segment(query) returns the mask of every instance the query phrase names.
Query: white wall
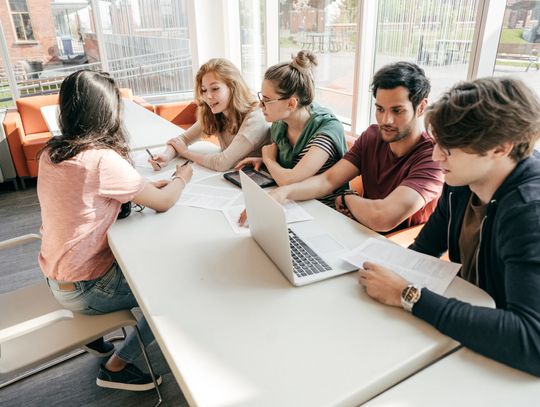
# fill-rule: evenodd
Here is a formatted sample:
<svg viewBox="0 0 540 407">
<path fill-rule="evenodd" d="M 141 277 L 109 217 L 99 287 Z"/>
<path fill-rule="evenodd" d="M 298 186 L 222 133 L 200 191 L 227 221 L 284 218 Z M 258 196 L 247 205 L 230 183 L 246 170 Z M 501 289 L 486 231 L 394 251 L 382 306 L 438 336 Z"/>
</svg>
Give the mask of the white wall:
<svg viewBox="0 0 540 407">
<path fill-rule="evenodd" d="M 190 36 L 193 53 L 193 65 L 194 73 L 198 70 L 199 66 L 210 59 L 219 57 L 228 59 L 240 67 L 239 11 L 238 0 L 229 1 L 225 0 L 191 0 L 188 4 L 188 9 L 190 25 Z"/>
</svg>

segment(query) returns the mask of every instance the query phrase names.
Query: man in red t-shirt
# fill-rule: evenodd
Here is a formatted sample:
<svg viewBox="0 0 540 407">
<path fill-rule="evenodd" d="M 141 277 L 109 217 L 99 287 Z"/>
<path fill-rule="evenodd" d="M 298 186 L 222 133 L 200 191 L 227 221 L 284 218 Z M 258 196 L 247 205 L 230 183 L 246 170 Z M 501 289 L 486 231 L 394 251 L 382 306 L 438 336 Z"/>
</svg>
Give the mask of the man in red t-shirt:
<svg viewBox="0 0 540 407">
<path fill-rule="evenodd" d="M 430 83 L 423 70 L 414 64 L 403 61 L 382 67 L 373 77 L 372 92 L 375 99 L 377 125 L 371 125 L 355 143 L 349 152 L 326 172 L 297 183 L 284 186 L 272 191 L 271 195 L 278 201 L 311 199 L 326 195 L 357 176 L 362 175 L 363 191 L 362 196 L 344 193 L 336 198 L 336 208 L 377 232 L 387 232 L 426 222 L 435 207 L 437 199 L 442 190 L 444 178 L 441 168 L 432 158 L 434 143 L 430 136 L 421 130 L 420 121 L 427 104 L 427 97 L 430 91 Z"/>
</svg>

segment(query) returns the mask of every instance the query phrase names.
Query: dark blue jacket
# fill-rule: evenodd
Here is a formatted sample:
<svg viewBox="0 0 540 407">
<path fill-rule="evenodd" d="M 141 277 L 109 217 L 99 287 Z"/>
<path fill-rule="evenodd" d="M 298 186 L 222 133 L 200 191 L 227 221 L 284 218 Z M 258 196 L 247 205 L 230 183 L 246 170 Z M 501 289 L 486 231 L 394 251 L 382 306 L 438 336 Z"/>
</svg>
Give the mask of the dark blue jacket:
<svg viewBox="0 0 540 407">
<path fill-rule="evenodd" d="M 536 151 L 533 156 L 520 162 L 495 193 L 488 205 L 481 229 L 477 268 L 479 287 L 492 296 L 496 304 L 496 309 L 488 309 L 438 295 L 424 288 L 421 298 L 413 308 L 414 315 L 435 326 L 438 330 L 460 342 L 465 346 L 481 354 L 540 377 L 540 154 Z M 448 249 L 451 261 L 460 262 L 459 239 L 463 218 L 471 193 L 469 187 L 451 187 L 446 184 L 437 207 L 410 249 L 438 257 Z"/>
</svg>

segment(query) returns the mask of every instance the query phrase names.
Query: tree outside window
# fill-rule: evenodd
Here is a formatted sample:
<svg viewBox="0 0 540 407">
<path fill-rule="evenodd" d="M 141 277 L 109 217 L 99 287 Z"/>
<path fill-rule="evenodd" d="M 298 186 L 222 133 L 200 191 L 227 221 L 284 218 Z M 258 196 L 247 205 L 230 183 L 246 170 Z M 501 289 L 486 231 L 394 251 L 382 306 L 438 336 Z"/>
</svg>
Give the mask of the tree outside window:
<svg viewBox="0 0 540 407">
<path fill-rule="evenodd" d="M 9 0 L 9 4 L 13 23 L 18 40 L 23 41 L 31 41 L 35 40 L 35 39 L 29 13 L 28 8 L 27 0 Z"/>
</svg>

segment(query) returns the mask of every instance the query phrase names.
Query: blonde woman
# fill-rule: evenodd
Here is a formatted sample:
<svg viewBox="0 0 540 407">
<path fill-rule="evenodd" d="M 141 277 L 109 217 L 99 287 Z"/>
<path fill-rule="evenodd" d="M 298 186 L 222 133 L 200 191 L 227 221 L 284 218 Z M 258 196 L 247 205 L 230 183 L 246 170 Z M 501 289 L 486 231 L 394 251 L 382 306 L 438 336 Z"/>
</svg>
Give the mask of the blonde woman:
<svg viewBox="0 0 540 407">
<path fill-rule="evenodd" d="M 252 94 L 237 68 L 227 59 L 215 58 L 202 65 L 197 73 L 195 83 L 195 92 L 198 105 L 197 122 L 182 135 L 168 141 L 166 149 L 149 160 L 155 171 L 168 164 L 170 160 L 178 156 L 185 158 L 210 169 L 218 171 L 225 171 L 233 168 L 236 163 L 247 156 L 260 155 L 261 146 L 269 142 L 269 126 L 266 122 L 255 98 Z M 189 149 L 189 145 L 198 140 L 205 135 L 215 135 L 219 141 L 222 152 L 209 154 L 198 153 Z"/>
</svg>

